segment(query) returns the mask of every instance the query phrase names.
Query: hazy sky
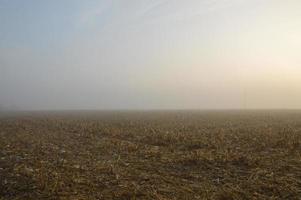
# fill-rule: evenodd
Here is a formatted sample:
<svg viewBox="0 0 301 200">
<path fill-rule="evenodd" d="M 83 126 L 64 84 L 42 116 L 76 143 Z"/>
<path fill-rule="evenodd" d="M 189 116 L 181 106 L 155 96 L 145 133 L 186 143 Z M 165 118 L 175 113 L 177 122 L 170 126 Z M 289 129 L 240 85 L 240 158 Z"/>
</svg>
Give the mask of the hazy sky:
<svg viewBox="0 0 301 200">
<path fill-rule="evenodd" d="M 23 109 L 171 109 L 249 108 L 301 108 L 301 0 L 295 0 L 106 0 L 93 1 L 71 0 L 0 0 L 0 106 L 5 107 L 17 107 Z"/>
</svg>

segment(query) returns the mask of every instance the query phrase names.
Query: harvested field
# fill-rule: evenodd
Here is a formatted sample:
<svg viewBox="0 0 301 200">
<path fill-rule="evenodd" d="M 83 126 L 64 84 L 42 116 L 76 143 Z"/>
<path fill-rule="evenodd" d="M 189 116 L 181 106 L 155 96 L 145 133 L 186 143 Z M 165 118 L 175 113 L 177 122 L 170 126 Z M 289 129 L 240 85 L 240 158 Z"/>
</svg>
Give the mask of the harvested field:
<svg viewBox="0 0 301 200">
<path fill-rule="evenodd" d="M 301 199 L 301 111 L 168 111 L 128 112 L 124 111 L 104 112 L 46 112 L 2 113 L 0 119 L 0 199 L 158 199 L 215 199 L 220 200 L 243 199 Z"/>
</svg>

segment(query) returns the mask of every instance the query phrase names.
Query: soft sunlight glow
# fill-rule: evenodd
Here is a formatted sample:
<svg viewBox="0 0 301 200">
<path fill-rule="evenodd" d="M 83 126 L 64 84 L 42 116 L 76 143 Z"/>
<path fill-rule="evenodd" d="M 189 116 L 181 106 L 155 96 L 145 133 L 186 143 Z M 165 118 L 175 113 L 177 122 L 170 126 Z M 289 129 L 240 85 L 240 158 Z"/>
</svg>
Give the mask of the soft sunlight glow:
<svg viewBox="0 0 301 200">
<path fill-rule="evenodd" d="M 300 54 L 301 40 L 301 1 L 297 0 L 221 0 L 196 0 L 182 1 L 178 0 L 110 1 L 57 1 L 16 1 L 0 1 L 0 104 L 5 107 L 17 107 L 21 109 L 196 109 L 261 108 L 301 108 L 301 58 Z"/>
</svg>

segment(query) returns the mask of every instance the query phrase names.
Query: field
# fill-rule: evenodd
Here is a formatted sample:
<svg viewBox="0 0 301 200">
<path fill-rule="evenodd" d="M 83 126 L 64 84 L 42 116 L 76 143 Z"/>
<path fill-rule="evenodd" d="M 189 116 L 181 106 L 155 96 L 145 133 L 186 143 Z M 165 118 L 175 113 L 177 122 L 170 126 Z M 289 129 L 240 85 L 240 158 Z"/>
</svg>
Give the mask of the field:
<svg viewBox="0 0 301 200">
<path fill-rule="evenodd" d="M 294 110 L 281 111 L 263 110 L 261 111 L 113 111 L 90 112 L 86 111 L 62 112 L 35 112 L 3 113 L 0 117 L 0 199 L 133 199 L 215 199 L 220 200 L 243 199 L 301 199 L 301 111 Z"/>
</svg>

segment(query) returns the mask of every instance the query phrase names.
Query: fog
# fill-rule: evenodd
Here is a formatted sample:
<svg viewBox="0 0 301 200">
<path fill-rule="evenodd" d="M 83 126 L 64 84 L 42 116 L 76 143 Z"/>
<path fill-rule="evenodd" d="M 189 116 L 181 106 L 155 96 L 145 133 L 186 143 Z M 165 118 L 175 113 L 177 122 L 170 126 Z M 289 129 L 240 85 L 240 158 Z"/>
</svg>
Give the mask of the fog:
<svg viewBox="0 0 301 200">
<path fill-rule="evenodd" d="M 44 110 L 77 109 L 242 109 L 265 108 L 301 108 L 301 58 L 300 54 L 301 44 L 301 1 L 297 0 L 172 0 L 153 0 L 105 1 L 55 0 L 47 1 L 31 0 L 25 1 L 1 0 L 0 8 L 0 109 Z"/>
</svg>

